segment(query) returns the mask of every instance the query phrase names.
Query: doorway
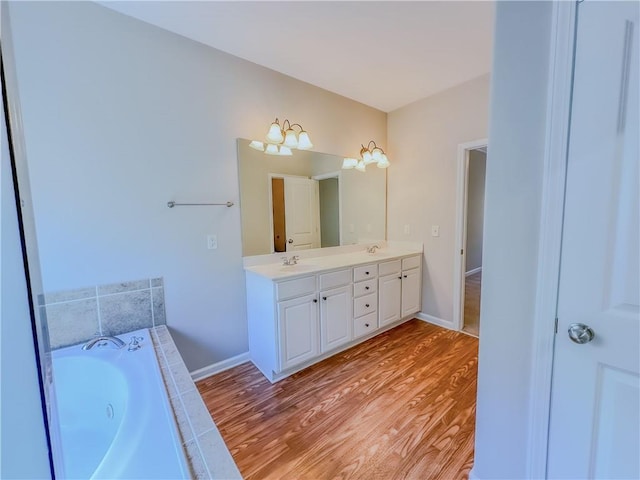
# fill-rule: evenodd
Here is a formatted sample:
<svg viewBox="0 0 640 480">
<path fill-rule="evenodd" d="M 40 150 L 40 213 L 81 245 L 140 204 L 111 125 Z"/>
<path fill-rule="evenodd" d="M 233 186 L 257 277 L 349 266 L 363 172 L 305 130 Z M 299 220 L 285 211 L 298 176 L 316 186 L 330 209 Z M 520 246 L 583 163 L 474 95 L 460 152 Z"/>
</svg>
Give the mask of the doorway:
<svg viewBox="0 0 640 480">
<path fill-rule="evenodd" d="M 457 215 L 457 249 L 460 253 L 456 258 L 454 277 L 454 324 L 457 329 L 474 336 L 479 336 L 482 272 L 482 258 L 483 236 L 485 184 L 487 151 L 487 141 L 484 139 L 460 145 L 458 153 L 458 180 L 456 217 Z"/>
</svg>

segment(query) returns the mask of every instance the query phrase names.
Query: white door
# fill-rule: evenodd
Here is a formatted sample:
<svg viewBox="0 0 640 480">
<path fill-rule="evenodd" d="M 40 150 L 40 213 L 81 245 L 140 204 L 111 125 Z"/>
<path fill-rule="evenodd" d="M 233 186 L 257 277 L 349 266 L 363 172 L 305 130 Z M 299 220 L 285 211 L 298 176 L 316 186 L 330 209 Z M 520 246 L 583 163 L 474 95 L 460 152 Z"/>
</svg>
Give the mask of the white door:
<svg viewBox="0 0 640 480">
<path fill-rule="evenodd" d="M 421 299 L 421 291 L 420 287 L 421 281 L 420 268 L 404 271 L 403 270 L 402 277 L 402 318 L 420 311 Z"/>
<path fill-rule="evenodd" d="M 320 247 L 319 220 L 318 190 L 317 181 L 312 179 L 292 177 L 284 177 L 285 201 L 285 224 L 287 238 L 286 251 L 293 251 Z"/>
<path fill-rule="evenodd" d="M 402 278 L 400 273 L 383 276 L 379 278 L 379 317 L 380 327 L 394 322 L 401 318 L 401 300 Z"/>
<path fill-rule="evenodd" d="M 352 339 L 352 307 L 351 286 L 346 286 L 320 293 L 321 350 L 322 353 L 329 351 L 342 345 L 348 342 Z"/>
<path fill-rule="evenodd" d="M 578 5 L 578 27 L 563 236 L 552 393 L 548 463 L 548 478 L 579 478 L 640 479 L 640 397 L 639 374 L 640 363 L 639 238 L 639 189 L 638 108 L 639 4 L 635 2 L 598 2 L 586 1 Z M 580 344 L 572 341 L 568 332 L 572 324 L 573 338 Z"/>
<path fill-rule="evenodd" d="M 280 365 L 282 371 L 314 357 L 318 354 L 318 340 L 317 301 L 316 294 L 284 301 L 278 303 L 278 309 L 281 352 Z"/>
</svg>

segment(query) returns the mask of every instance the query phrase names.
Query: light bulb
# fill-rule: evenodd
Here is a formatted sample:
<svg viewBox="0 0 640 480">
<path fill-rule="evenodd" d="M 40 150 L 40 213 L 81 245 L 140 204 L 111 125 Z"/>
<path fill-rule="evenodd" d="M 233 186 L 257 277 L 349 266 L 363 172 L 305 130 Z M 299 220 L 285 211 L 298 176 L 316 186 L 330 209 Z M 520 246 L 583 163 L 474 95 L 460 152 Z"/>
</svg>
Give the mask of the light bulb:
<svg viewBox="0 0 640 480">
<path fill-rule="evenodd" d="M 260 151 L 264 151 L 264 146 L 263 142 L 254 140 L 249 144 L 249 147 Z"/>
<path fill-rule="evenodd" d="M 265 151 L 266 154 L 273 155 L 277 155 L 279 154 L 278 150 L 278 146 L 275 144 L 267 144 Z"/>
<path fill-rule="evenodd" d="M 266 139 L 271 143 L 278 144 L 283 141 L 283 135 L 280 126 L 277 121 L 272 123 L 266 136 Z"/>
<path fill-rule="evenodd" d="M 361 172 L 365 172 L 366 170 L 365 164 L 363 160 L 360 160 L 355 167 L 355 169 Z"/>
<path fill-rule="evenodd" d="M 377 167 L 380 168 L 385 168 L 389 167 L 390 163 L 386 155 L 384 154 L 381 155 L 381 160 L 377 163 Z"/>
<path fill-rule="evenodd" d="M 282 156 L 292 156 L 292 152 L 291 150 L 288 146 L 282 145 L 281 145 L 279 149 L 279 153 L 278 154 Z"/>
<path fill-rule="evenodd" d="M 363 158 L 364 165 L 367 165 L 374 162 L 371 152 L 368 151 L 370 150 L 366 150 L 362 155 L 362 160 Z"/>
<path fill-rule="evenodd" d="M 372 152 L 372 157 L 373 161 L 378 162 L 381 160 L 383 152 L 379 147 L 375 147 Z"/>
<path fill-rule="evenodd" d="M 287 147 L 292 148 L 296 148 L 298 145 L 298 139 L 296 138 L 296 134 L 294 130 L 290 128 L 286 132 L 284 140 L 284 145 Z"/>
<path fill-rule="evenodd" d="M 356 167 L 358 163 L 357 159 L 351 158 L 344 158 L 343 162 L 342 169 L 352 169 Z"/>
<path fill-rule="evenodd" d="M 298 138 L 298 143 L 297 148 L 300 150 L 307 150 L 313 148 L 313 144 L 310 140 L 308 133 L 306 131 L 302 130 L 299 135 Z"/>
</svg>

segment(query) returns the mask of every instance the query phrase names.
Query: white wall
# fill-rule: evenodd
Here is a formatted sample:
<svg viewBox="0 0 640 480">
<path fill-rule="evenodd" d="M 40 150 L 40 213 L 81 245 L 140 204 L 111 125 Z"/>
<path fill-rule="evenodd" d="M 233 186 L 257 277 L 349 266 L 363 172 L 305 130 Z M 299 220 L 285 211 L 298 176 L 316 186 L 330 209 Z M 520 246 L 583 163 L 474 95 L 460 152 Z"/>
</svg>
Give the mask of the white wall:
<svg viewBox="0 0 640 480">
<path fill-rule="evenodd" d="M 468 272 L 473 270 L 482 266 L 483 228 L 484 218 L 484 205 L 485 185 L 486 163 L 486 153 L 479 150 L 470 150 L 469 156 L 467 199 L 466 249 L 466 266 L 465 271 Z"/>
<path fill-rule="evenodd" d="M 475 447 L 475 461 L 472 479 L 527 478 L 528 428 L 531 388 L 534 310 L 536 286 L 543 162 L 545 145 L 546 100 L 552 2 L 498 2 L 496 11 L 494 60 L 492 78 L 491 114 L 486 182 L 482 294 Z"/>
<path fill-rule="evenodd" d="M 388 239 L 393 240 L 406 240 L 423 242 L 426 265 L 423 271 L 422 312 L 446 322 L 452 322 L 453 310 L 453 283 L 454 255 L 458 254 L 455 245 L 456 161 L 458 144 L 487 137 L 490 76 L 485 75 L 392 112 L 388 116 L 389 159 L 393 162 L 388 172 Z M 431 225 L 440 225 L 440 237 L 431 237 Z M 410 233 L 404 234 L 405 225 L 409 225 Z"/>
<path fill-rule="evenodd" d="M 349 154 L 370 138 L 386 143 L 386 114 L 88 2 L 15 2 L 10 7 L 44 285 L 46 292 L 140 278 L 164 276 L 168 324 L 188 368 L 194 370 L 247 351 L 247 331 L 239 209 L 222 207 L 166 208 L 166 201 L 239 201 L 235 138 L 260 138 L 276 116 L 300 123 L 311 133 L 316 150 L 341 155 Z M 219 249 L 206 250 L 206 234 L 217 233 Z"/>
<path fill-rule="evenodd" d="M 0 127 L 1 150 L 0 155 L 0 338 L 0 445 L 0 478 L 12 479 L 25 478 L 41 479 L 50 478 L 48 453 L 33 339 L 27 287 L 20 238 L 4 110 L 2 109 Z M 0 32 L 6 35 L 5 20 L 5 4 L 0 9 L 2 20 Z M 3 56 L 7 64 L 7 44 L 3 35 Z"/>
</svg>

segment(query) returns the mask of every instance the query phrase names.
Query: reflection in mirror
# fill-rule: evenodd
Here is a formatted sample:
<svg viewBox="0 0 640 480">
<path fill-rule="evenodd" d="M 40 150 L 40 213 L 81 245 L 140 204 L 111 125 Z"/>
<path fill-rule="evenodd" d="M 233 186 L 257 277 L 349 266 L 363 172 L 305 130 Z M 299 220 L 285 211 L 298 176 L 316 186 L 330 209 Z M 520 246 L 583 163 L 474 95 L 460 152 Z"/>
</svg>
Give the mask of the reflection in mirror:
<svg viewBox="0 0 640 480">
<path fill-rule="evenodd" d="M 293 156 L 280 156 L 268 155 L 249 147 L 250 140 L 237 139 L 240 191 L 240 204 L 242 220 L 243 256 L 248 256 L 370 242 L 384 240 L 386 231 L 386 169 L 371 168 L 363 173 L 354 169 L 342 170 L 343 157 L 309 151 L 293 151 Z"/>
</svg>

